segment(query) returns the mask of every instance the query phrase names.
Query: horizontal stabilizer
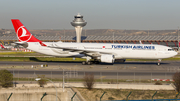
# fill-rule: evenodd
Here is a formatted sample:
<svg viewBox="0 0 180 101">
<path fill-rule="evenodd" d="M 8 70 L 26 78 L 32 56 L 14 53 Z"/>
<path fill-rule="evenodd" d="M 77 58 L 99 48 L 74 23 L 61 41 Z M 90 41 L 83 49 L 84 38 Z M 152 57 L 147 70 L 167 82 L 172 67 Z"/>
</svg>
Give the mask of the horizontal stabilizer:
<svg viewBox="0 0 180 101">
<path fill-rule="evenodd" d="M 27 46 L 28 48 L 28 43 L 26 42 L 15 42 L 16 45 L 20 45 L 26 48 Z"/>
</svg>

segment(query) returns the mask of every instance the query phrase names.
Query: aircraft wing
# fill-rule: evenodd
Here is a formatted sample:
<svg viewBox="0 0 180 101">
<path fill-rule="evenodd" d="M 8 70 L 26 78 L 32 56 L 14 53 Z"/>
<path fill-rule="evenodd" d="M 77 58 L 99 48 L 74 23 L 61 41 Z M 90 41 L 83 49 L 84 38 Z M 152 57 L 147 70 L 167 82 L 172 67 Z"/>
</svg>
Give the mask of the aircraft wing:
<svg viewBox="0 0 180 101">
<path fill-rule="evenodd" d="M 91 50 L 81 49 L 77 49 L 64 47 L 54 46 L 47 46 L 51 48 L 62 49 L 65 51 L 73 52 L 77 52 L 81 54 L 85 54 L 91 56 L 95 57 L 96 56 L 100 56 L 102 54 L 109 54 L 116 55 L 111 53 L 113 52 L 103 52 Z M 91 52 L 91 55 L 90 54 Z"/>
</svg>

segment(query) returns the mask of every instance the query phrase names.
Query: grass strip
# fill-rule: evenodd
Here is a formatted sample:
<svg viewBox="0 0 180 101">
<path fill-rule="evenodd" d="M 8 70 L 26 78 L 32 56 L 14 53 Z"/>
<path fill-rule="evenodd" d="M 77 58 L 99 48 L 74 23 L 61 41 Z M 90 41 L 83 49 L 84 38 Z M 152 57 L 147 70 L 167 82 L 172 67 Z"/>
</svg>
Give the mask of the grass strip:
<svg viewBox="0 0 180 101">
<path fill-rule="evenodd" d="M 126 61 L 157 61 L 157 59 L 126 59 Z M 171 58 L 162 59 L 162 61 L 179 61 L 180 59 L 180 58 L 175 57 L 171 57 Z"/>
<path fill-rule="evenodd" d="M 34 61 L 39 62 L 61 62 L 59 61 L 66 62 L 74 62 L 72 61 L 76 62 L 80 62 L 85 61 L 87 60 L 80 58 L 65 58 L 51 57 L 0 57 L 0 61 L 25 61 L 29 62 L 27 61 L 32 62 L 36 62 Z M 126 61 L 156 61 L 158 60 L 154 60 L 142 59 L 126 59 Z M 163 61 L 179 61 L 180 59 L 180 58 L 168 58 L 166 59 L 161 60 Z"/>
<path fill-rule="evenodd" d="M 66 58 L 50 57 L 19 57 L 22 56 L 46 56 L 46 55 L 35 52 L 29 52 L 15 51 L 12 51 L 8 52 L 0 52 L 0 61 L 42 61 L 46 62 L 51 61 L 73 61 L 71 62 L 76 61 L 82 62 L 80 61 L 85 61 L 85 59 L 79 58 L 74 58 L 76 59 L 70 58 Z M 162 61 L 179 61 L 180 59 L 178 56 L 180 55 L 178 54 L 177 56 L 165 59 L 162 59 Z M 126 59 L 126 61 L 157 61 L 157 59 L 151 60 L 153 59 Z"/>
<path fill-rule="evenodd" d="M 73 58 L 75 59 L 71 58 L 63 58 L 49 57 L 0 57 L 0 61 L 22 61 L 33 62 L 37 61 L 35 62 L 52 62 L 50 61 L 57 62 L 61 61 L 66 62 L 70 62 L 68 61 L 74 62 L 72 61 L 77 62 L 85 61 L 85 59 L 79 58 Z"/>
</svg>

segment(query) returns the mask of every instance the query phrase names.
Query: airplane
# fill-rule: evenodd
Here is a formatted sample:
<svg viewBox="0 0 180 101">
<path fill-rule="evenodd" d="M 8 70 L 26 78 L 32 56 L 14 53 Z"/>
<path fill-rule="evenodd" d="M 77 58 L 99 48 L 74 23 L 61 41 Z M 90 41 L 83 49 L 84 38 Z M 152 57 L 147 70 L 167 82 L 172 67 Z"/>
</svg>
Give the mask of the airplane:
<svg viewBox="0 0 180 101">
<path fill-rule="evenodd" d="M 1 49 L 3 49 L 8 50 L 12 48 L 14 46 L 3 46 L 1 43 L 0 45 Z"/>
<path fill-rule="evenodd" d="M 1 48 L 4 49 L 5 48 L 1 43 Z"/>
<path fill-rule="evenodd" d="M 160 65 L 161 59 L 173 57 L 173 56 L 177 55 L 177 52 L 175 51 L 170 47 L 161 45 L 151 44 L 126 44 L 106 43 L 81 43 L 61 42 L 43 42 L 40 40 L 34 37 L 20 21 L 19 19 L 11 19 L 13 26 L 18 38 L 19 42 L 16 42 L 16 44 L 24 46 L 24 47 L 33 51 L 52 56 L 59 57 L 75 57 L 84 58 L 87 60 L 82 62 L 83 65 L 88 64 L 86 65 L 90 65 L 95 62 L 96 63 L 100 62 L 107 63 L 111 63 L 113 64 L 115 60 L 122 59 L 125 63 L 125 59 L 158 59 L 158 65 Z"/>
</svg>

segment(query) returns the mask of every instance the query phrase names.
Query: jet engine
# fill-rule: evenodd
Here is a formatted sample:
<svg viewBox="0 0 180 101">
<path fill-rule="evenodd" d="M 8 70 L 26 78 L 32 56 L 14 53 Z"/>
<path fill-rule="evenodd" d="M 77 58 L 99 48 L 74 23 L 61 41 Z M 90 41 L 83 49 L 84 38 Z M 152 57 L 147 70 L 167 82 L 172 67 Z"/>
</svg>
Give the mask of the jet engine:
<svg viewBox="0 0 180 101">
<path fill-rule="evenodd" d="M 115 59 L 114 55 L 101 55 L 101 62 L 110 63 L 114 63 Z"/>
</svg>

